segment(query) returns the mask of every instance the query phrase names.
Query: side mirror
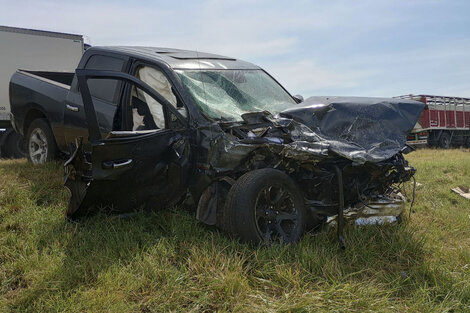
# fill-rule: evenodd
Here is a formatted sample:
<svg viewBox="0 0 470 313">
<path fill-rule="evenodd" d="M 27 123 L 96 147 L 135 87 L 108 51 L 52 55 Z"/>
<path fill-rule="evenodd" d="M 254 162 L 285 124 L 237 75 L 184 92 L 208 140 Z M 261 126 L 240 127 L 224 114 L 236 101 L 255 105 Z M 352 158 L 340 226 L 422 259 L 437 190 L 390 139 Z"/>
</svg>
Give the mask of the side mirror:
<svg viewBox="0 0 470 313">
<path fill-rule="evenodd" d="M 300 103 L 304 101 L 304 100 L 303 96 L 299 95 L 293 95 L 293 97 L 296 102 L 296 103 Z"/>
</svg>

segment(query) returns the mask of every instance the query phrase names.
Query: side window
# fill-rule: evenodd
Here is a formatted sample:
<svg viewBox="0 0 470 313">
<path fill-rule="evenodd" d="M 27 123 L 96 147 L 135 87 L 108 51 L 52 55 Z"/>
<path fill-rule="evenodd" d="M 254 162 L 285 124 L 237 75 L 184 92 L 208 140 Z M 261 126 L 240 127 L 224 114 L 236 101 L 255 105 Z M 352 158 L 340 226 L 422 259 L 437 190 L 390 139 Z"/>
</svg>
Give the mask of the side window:
<svg viewBox="0 0 470 313">
<path fill-rule="evenodd" d="M 135 131 L 157 129 L 165 129 L 165 119 L 164 114 L 163 107 L 157 100 L 153 98 L 148 94 L 139 88 L 134 85 L 131 90 L 131 94 L 130 103 L 131 112 L 132 130 Z"/>
<path fill-rule="evenodd" d="M 138 88 L 132 88 L 130 103 L 132 110 L 132 130 L 163 129 L 176 123 L 176 116 L 170 113 L 168 117 L 166 114 L 163 105 L 149 95 Z M 142 66 L 137 69 L 135 76 L 147 84 L 162 96 L 180 112 L 183 116 L 187 116 L 185 107 L 179 102 L 173 91 L 171 84 L 163 72 L 155 68 L 147 66 Z M 167 122 L 165 118 L 170 118 Z"/>
<path fill-rule="evenodd" d="M 120 81 L 111 79 L 89 79 L 88 82 L 89 89 L 92 96 L 110 103 L 117 106 L 119 100 L 118 98 L 119 96 L 117 92 L 119 91 L 122 83 Z M 122 71 L 125 65 L 125 61 L 121 59 L 108 56 L 94 55 L 90 57 L 85 66 L 86 69 L 103 70 L 118 71 Z"/>
</svg>

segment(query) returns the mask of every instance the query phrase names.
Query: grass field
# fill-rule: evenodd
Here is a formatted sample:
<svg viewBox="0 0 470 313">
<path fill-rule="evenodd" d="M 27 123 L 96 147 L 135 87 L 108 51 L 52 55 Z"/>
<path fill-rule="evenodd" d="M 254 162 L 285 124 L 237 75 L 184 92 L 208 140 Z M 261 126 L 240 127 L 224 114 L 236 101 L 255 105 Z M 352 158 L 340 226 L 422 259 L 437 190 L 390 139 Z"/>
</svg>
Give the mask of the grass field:
<svg viewBox="0 0 470 313">
<path fill-rule="evenodd" d="M 114 216 L 97 216 L 75 223 L 64 221 L 64 214 L 68 195 L 62 184 L 62 168 L 60 164 L 33 166 L 24 160 L 0 160 L 0 312 L 190 312 L 213 311 L 262 312 L 365 312 L 470 312 L 470 201 L 451 192 L 450 188 L 459 185 L 470 185 L 470 150 L 420 150 L 407 156 L 411 164 L 418 168 L 417 181 L 422 184 L 417 190 L 414 213 L 400 225 L 358 227 L 348 226 L 345 231 L 347 251 L 340 251 L 334 232 L 307 234 L 299 244 L 290 246 L 278 245 L 256 248 L 231 240 L 215 229 L 199 224 L 190 212 L 171 210 L 152 213 L 140 213 L 128 219 L 121 219 Z"/>
</svg>

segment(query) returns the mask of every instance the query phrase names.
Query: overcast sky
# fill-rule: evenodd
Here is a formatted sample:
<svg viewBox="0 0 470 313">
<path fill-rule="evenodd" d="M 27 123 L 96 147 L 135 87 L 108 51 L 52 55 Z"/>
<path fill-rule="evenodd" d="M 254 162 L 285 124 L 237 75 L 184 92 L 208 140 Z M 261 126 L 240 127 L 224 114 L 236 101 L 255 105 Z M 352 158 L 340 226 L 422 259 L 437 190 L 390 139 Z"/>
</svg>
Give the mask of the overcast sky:
<svg viewBox="0 0 470 313">
<path fill-rule="evenodd" d="M 74 0 L 48 1 L 0 0 L 0 25 L 12 26 L 84 34 L 92 45 L 142 45 L 188 49 L 222 54 L 246 60 L 261 66 L 276 77 L 291 93 L 305 96 L 318 95 L 342 95 L 393 96 L 405 94 L 432 94 L 470 97 L 470 0 L 435 0 L 305 1 L 215 1 L 102 1 Z"/>
</svg>

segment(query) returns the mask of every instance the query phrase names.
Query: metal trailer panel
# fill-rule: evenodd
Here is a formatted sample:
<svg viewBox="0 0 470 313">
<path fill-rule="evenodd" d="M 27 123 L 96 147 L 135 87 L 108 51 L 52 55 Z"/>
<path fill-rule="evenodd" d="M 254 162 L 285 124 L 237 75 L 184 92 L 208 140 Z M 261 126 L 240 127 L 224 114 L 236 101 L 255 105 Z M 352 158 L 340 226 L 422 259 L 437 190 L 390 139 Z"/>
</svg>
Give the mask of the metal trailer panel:
<svg viewBox="0 0 470 313">
<path fill-rule="evenodd" d="M 470 146 L 470 98 L 429 95 L 405 95 L 394 98 L 407 99 L 411 99 L 420 101 L 426 104 L 425 108 L 422 112 L 416 125 L 409 135 L 407 143 L 413 145 L 425 145 L 429 144 L 431 139 L 435 144 L 439 140 L 443 132 L 450 134 L 450 140 L 455 143 L 453 138 L 455 137 L 459 144 Z"/>
<path fill-rule="evenodd" d="M 404 96 L 394 97 L 401 99 L 410 99 L 420 101 L 426 104 L 427 106 L 423 111 L 419 119 L 414 131 L 435 130 L 470 130 L 470 98 L 426 95 L 406 95 Z"/>
<path fill-rule="evenodd" d="M 84 50 L 83 36 L 79 35 L 61 33 L 2 26 L 0 28 L 0 120 L 9 120 L 10 105 L 9 102 L 9 82 L 12 75 L 17 69 L 34 70 L 59 71 L 65 71 L 70 72 L 75 70 L 80 60 Z"/>
</svg>

